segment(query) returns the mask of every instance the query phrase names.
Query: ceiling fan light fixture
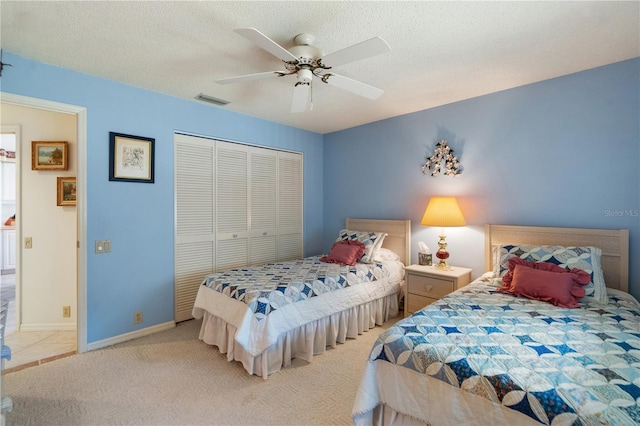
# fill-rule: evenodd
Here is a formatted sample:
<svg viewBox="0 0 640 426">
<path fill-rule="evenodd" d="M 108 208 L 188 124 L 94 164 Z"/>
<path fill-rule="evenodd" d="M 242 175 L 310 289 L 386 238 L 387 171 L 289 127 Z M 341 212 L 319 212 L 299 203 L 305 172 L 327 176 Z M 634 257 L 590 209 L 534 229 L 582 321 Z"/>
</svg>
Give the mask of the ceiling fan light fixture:
<svg viewBox="0 0 640 426">
<path fill-rule="evenodd" d="M 310 69 L 306 68 L 303 68 L 299 70 L 297 74 L 298 78 L 298 83 L 301 84 L 307 84 L 311 83 L 313 75 L 313 73 Z"/>
<path fill-rule="evenodd" d="M 194 99 L 205 102 L 220 106 L 224 106 L 230 103 L 230 101 L 228 101 L 218 98 L 201 93 L 194 97 Z"/>
</svg>

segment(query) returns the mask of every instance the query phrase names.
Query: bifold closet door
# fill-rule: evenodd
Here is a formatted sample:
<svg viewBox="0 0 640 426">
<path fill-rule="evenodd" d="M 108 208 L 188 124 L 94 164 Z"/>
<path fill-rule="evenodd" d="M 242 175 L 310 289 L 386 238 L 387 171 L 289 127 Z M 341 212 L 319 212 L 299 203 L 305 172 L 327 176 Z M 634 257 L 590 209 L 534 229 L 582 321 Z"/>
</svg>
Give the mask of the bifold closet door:
<svg viewBox="0 0 640 426">
<path fill-rule="evenodd" d="M 192 318 L 191 313 L 199 286 L 206 275 L 221 270 L 299 258 L 303 256 L 303 209 L 302 154 L 184 135 L 175 134 L 175 320 L 180 321 Z"/>
<path fill-rule="evenodd" d="M 249 204 L 248 200 L 249 186 L 247 175 L 249 171 L 249 147 L 244 145 L 216 141 L 216 198 L 217 220 L 216 229 L 217 251 L 216 265 L 219 270 L 241 267 L 249 264 Z"/>
<path fill-rule="evenodd" d="M 175 296 L 175 321 L 182 321 L 192 318 L 192 310 L 198 289 L 204 277 L 216 271 L 215 206 L 215 146 L 211 140 L 176 134 L 175 139 L 175 233 L 175 276 L 174 280 Z"/>
<path fill-rule="evenodd" d="M 249 194 L 250 228 L 250 241 L 249 264 L 255 265 L 273 262 L 277 261 L 277 239 L 278 235 L 277 218 L 277 192 L 278 188 L 277 171 L 277 161 L 278 155 L 277 151 L 258 148 L 253 148 L 250 152 Z"/>
</svg>

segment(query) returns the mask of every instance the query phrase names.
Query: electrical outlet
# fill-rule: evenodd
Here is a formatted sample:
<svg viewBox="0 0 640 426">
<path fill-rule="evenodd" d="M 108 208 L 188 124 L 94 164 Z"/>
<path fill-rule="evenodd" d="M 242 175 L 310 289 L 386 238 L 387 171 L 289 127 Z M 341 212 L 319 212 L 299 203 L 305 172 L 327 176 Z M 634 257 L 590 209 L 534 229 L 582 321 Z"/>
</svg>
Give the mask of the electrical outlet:
<svg viewBox="0 0 640 426">
<path fill-rule="evenodd" d="M 139 324 L 143 322 L 143 312 L 141 311 L 136 311 L 138 312 L 134 312 L 134 324 Z"/>
<path fill-rule="evenodd" d="M 67 305 L 65 306 L 63 306 L 63 317 L 67 318 L 71 316 L 71 307 Z"/>
<path fill-rule="evenodd" d="M 27 249 L 32 249 L 32 237 L 25 237 L 24 240 L 24 248 Z"/>
</svg>

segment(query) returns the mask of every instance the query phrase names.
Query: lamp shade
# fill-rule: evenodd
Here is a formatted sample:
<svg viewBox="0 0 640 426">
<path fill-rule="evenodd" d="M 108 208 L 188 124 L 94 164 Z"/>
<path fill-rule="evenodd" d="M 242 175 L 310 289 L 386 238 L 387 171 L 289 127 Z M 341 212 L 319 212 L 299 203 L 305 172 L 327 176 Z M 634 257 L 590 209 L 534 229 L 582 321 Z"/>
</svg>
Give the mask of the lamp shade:
<svg viewBox="0 0 640 426">
<path fill-rule="evenodd" d="M 421 222 L 422 226 L 452 227 L 465 226 L 466 224 L 465 220 L 458 204 L 454 197 L 432 197 L 429 202 Z"/>
</svg>

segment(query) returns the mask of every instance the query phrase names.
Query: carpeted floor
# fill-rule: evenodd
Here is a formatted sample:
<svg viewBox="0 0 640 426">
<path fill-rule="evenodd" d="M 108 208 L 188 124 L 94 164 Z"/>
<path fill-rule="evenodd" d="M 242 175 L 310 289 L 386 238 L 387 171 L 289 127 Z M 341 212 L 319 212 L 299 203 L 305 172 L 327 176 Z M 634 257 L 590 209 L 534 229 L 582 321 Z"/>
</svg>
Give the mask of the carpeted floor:
<svg viewBox="0 0 640 426">
<path fill-rule="evenodd" d="M 352 425 L 351 409 L 369 351 L 380 332 L 397 321 L 392 320 L 315 358 L 312 363 L 295 360 L 292 366 L 270 376 L 268 380 L 248 375 L 239 362 L 229 363 L 217 348 L 206 345 L 197 338 L 201 322 L 194 320 L 178 324 L 176 328 L 106 348 L 77 355 L 5 375 L 3 381 L 5 394 L 12 397 L 14 408 L 7 416 L 7 425 L 313 425 Z"/>
</svg>

